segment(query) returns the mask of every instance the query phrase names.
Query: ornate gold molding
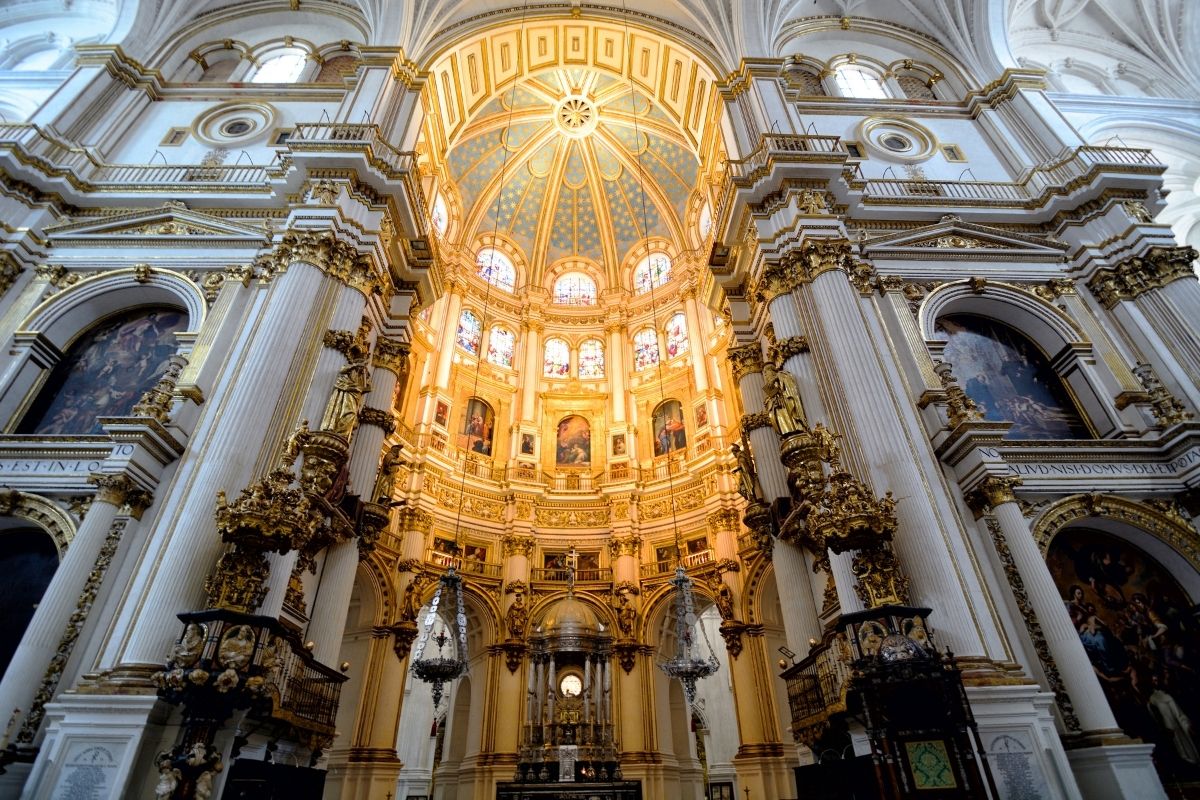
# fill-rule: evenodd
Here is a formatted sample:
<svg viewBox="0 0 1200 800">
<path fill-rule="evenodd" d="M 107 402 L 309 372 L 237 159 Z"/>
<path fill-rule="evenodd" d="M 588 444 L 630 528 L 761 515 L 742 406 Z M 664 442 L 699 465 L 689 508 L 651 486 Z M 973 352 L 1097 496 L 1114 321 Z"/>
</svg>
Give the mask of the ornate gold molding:
<svg viewBox="0 0 1200 800">
<path fill-rule="evenodd" d="M 505 534 L 501 540 L 502 552 L 505 557 L 510 557 L 519 555 L 528 558 L 532 555 L 536 544 L 536 540 L 534 536 L 525 534 Z"/>
<path fill-rule="evenodd" d="M 133 416 L 153 419 L 162 424 L 168 423 L 177 383 L 183 369 L 188 362 L 184 356 L 177 354 L 169 357 L 167 368 L 163 375 L 154 386 L 143 394 L 132 410 Z"/>
<path fill-rule="evenodd" d="M 405 370 L 410 349 L 409 344 L 380 336 L 377 340 L 373 355 L 373 365 L 388 370 L 399 375 Z"/>
<path fill-rule="evenodd" d="M 947 412 L 951 428 L 956 428 L 965 422 L 971 422 L 983 419 L 983 414 L 973 400 L 966 393 L 958 382 L 952 371 L 952 365 L 947 362 L 935 362 L 934 368 L 946 396 Z"/>
<path fill-rule="evenodd" d="M 1132 371 L 1146 390 L 1153 415 L 1161 426 L 1166 427 L 1186 421 L 1194 417 L 1192 413 L 1186 410 L 1182 402 L 1168 391 L 1158 378 L 1151 365 L 1147 364 L 1137 364 Z"/>
<path fill-rule="evenodd" d="M 1098 270 L 1087 282 L 1088 287 L 1107 309 L 1124 300 L 1132 300 L 1151 290 L 1163 287 L 1179 279 L 1196 277 L 1191 263 L 1200 255 L 1195 248 L 1185 246 L 1173 247 L 1159 247 L 1151 247 L 1144 256 L 1128 258 L 1109 269 Z"/>
<path fill-rule="evenodd" d="M 776 342 L 770 352 L 771 359 L 780 368 L 793 356 L 809 352 L 809 344 L 805 336 L 797 335 Z"/>
<path fill-rule="evenodd" d="M 396 430 L 396 423 L 394 413 L 385 410 L 368 407 L 364 407 L 359 412 L 358 416 L 360 424 L 365 425 L 371 425 L 382 429 L 386 435 L 390 435 Z"/>
<path fill-rule="evenodd" d="M 762 372 L 763 366 L 762 350 L 758 342 L 729 348 L 727 355 L 732 369 L 735 381 L 740 381 L 745 375 Z"/>
<path fill-rule="evenodd" d="M 0 297 L 2 297 L 15 282 L 24 269 L 8 251 L 0 250 Z"/>
<path fill-rule="evenodd" d="M 741 418 L 740 425 L 743 434 L 747 435 L 752 431 L 759 428 L 772 427 L 771 416 L 764 412 L 745 413 Z"/>
<path fill-rule="evenodd" d="M 617 558 L 621 556 L 631 556 L 636 558 L 639 554 L 642 543 L 642 538 L 635 534 L 622 537 L 614 537 L 609 540 L 608 544 L 610 552 L 612 558 Z"/>
<path fill-rule="evenodd" d="M 290 265 L 301 262 L 310 264 L 336 279 L 368 296 L 382 290 L 382 282 L 376 272 L 372 257 L 368 254 L 359 253 L 355 246 L 340 239 L 331 231 L 303 231 L 291 230 L 286 232 L 271 253 L 261 256 L 256 263 L 268 275 L 285 272 Z"/>
<path fill-rule="evenodd" d="M 113 505 L 119 508 L 125 505 L 129 493 L 138 490 L 136 484 L 125 474 L 94 473 L 87 478 L 89 483 L 97 487 L 95 500 Z"/>
</svg>

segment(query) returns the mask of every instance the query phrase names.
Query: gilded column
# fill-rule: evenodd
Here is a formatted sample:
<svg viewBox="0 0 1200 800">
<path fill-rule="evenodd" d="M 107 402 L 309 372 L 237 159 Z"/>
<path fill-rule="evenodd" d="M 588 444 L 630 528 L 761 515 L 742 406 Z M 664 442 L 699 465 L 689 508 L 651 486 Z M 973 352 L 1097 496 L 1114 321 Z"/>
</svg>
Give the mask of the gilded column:
<svg viewBox="0 0 1200 800">
<path fill-rule="evenodd" d="M 42 692 L 37 705 L 39 709 L 52 695 L 57 685 L 57 677 L 47 675 L 47 665 L 56 660 L 63 660 L 58 670 L 65 668 L 65 657 L 69 657 L 85 619 L 74 620 L 83 603 L 89 606 L 101 586 L 103 571 L 96 580 L 92 577 L 103 553 L 111 547 L 106 559 L 111 560 L 126 525 L 116 518 L 128 501 L 138 506 L 138 513 L 148 505 L 148 495 L 125 474 L 97 474 L 88 479 L 97 487 L 97 493 L 31 619 L 0 683 L 0 708 L 29 712 L 46 677 L 54 678 L 48 693 Z M 40 720 L 40 712 L 37 720 L 27 719 L 24 726 L 31 729 L 30 742 Z"/>
<path fill-rule="evenodd" d="M 1065 716 L 1073 710 L 1084 733 L 1094 736 L 1111 736 L 1120 732 L 1098 678 L 1036 542 L 1015 498 L 1014 489 L 1019 479 L 992 477 L 984 480 L 978 489 L 997 522 L 1009 555 L 1021 578 L 1033 612 L 1044 636 L 1050 657 L 1056 667 L 1069 702 L 1060 697 L 1060 706 Z"/>
</svg>

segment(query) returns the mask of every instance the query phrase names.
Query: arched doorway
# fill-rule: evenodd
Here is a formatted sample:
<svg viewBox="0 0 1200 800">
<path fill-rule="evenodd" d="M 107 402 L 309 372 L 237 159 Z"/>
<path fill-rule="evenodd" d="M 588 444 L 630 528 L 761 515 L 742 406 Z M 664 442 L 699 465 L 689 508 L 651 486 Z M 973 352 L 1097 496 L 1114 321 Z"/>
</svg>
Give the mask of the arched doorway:
<svg viewBox="0 0 1200 800">
<path fill-rule="evenodd" d="M 6 576 L 0 583 L 0 676 L 6 670 L 37 607 L 58 566 L 59 555 L 53 539 L 43 530 L 18 518 L 0 518 L 0 575 Z"/>
</svg>

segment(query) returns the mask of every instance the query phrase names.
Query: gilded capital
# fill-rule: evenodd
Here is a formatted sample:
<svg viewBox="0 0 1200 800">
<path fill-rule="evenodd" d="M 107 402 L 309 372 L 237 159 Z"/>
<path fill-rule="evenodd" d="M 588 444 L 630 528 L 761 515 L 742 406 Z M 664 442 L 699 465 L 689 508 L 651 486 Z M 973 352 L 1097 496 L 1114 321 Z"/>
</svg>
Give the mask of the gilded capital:
<svg viewBox="0 0 1200 800">
<path fill-rule="evenodd" d="M 131 516 L 138 520 L 141 519 L 145 511 L 153 502 L 153 493 L 140 488 L 134 487 L 127 491 L 125 501 L 129 508 Z"/>
<path fill-rule="evenodd" d="M 772 427 L 770 415 L 765 412 L 745 413 L 741 419 L 740 426 L 743 433 L 748 434 L 753 430 L 766 427 Z"/>
<path fill-rule="evenodd" d="M 751 343 L 746 345 L 730 348 L 727 356 L 730 361 L 735 381 L 740 381 L 746 374 L 762 372 L 763 366 L 762 352 L 759 344 Z"/>
<path fill-rule="evenodd" d="M 1143 256 L 1127 258 L 1110 268 L 1098 270 L 1088 281 L 1088 287 L 1106 307 L 1111 307 L 1121 300 L 1132 300 L 1151 290 L 1163 287 L 1181 278 L 1194 278 L 1193 263 L 1198 255 L 1196 248 L 1184 246 L 1174 247 L 1152 247 Z"/>
<path fill-rule="evenodd" d="M 834 270 L 841 270 L 849 275 L 853 274 L 855 268 L 850 240 L 842 238 L 832 239 L 807 239 L 800 250 L 807 280 L 814 280 L 823 273 Z"/>
<path fill-rule="evenodd" d="M 797 285 L 796 274 L 792 267 L 792 260 L 785 260 L 780 262 L 768 263 L 765 267 L 756 287 L 755 297 L 760 302 L 769 303 L 778 297 L 791 292 Z"/>
<path fill-rule="evenodd" d="M 367 425 L 371 425 L 382 429 L 386 435 L 391 435 L 395 430 L 396 426 L 394 414 L 386 410 L 368 407 L 364 407 L 359 412 L 358 416 L 360 424 Z"/>
<path fill-rule="evenodd" d="M 527 558 L 532 556 L 536 541 L 532 535 L 524 534 L 506 534 L 501 540 L 503 555 L 506 557 L 521 555 Z"/>
<path fill-rule="evenodd" d="M 385 369 L 399 375 L 404 371 L 410 350 L 410 346 L 406 343 L 380 336 L 376 342 L 373 357 L 373 365 Z"/>
<path fill-rule="evenodd" d="M 985 479 L 979 484 L 978 491 L 989 507 L 993 508 L 1004 503 L 1016 502 L 1015 490 L 1022 482 L 1020 478 L 1014 477 L 990 477 Z"/>
<path fill-rule="evenodd" d="M 639 554 L 642 543 L 641 537 L 636 535 L 630 535 L 622 537 L 613 537 L 609 542 L 610 553 L 613 559 L 622 556 L 631 556 L 635 557 Z"/>
<path fill-rule="evenodd" d="M 282 273 L 293 264 L 302 262 L 310 264 L 345 284 L 368 295 L 378 290 L 380 285 L 373 260 L 369 254 L 360 253 L 353 244 L 341 240 L 332 231 L 313 231 L 291 230 L 286 232 L 270 254 L 261 259 L 261 266 L 271 274 Z"/>
<path fill-rule="evenodd" d="M 106 473 L 92 473 L 87 481 L 97 487 L 96 501 L 104 502 L 119 507 L 124 505 L 127 501 L 129 494 L 138 489 L 133 481 L 126 475 L 119 473 L 114 474 Z"/>
<path fill-rule="evenodd" d="M 776 342 L 771 351 L 771 359 L 777 366 L 781 366 L 794 356 L 804 353 L 809 352 L 809 344 L 805 336 L 792 336 Z"/>
</svg>

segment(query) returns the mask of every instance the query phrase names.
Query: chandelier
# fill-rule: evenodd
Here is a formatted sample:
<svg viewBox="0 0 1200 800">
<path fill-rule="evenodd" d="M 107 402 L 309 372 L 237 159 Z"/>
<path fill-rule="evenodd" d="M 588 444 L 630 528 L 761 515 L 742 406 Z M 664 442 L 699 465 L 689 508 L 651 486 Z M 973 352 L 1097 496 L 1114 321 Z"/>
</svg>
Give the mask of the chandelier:
<svg viewBox="0 0 1200 800">
<path fill-rule="evenodd" d="M 468 665 L 467 658 L 466 620 L 462 592 L 462 579 L 452 565 L 441 578 L 423 622 L 412 663 L 413 674 L 421 681 L 431 684 L 433 704 L 436 711 L 443 696 L 445 684 L 453 682 L 467 672 Z M 439 619 L 439 609 L 444 596 L 449 604 L 452 597 L 455 607 L 453 637 L 448 635 L 445 623 L 434 635 L 433 626 Z M 424 657 L 424 650 L 431 639 L 437 646 L 437 654 L 429 657 Z M 445 645 L 451 641 L 455 644 L 453 656 L 445 655 Z"/>
<path fill-rule="evenodd" d="M 675 587 L 674 624 L 676 639 L 675 655 L 671 660 L 659 663 L 659 667 L 668 677 L 680 680 L 689 708 L 695 705 L 697 681 L 712 675 L 719 669 L 719 664 L 702 626 L 698 626 L 695 612 L 692 581 L 680 562 L 670 583 Z M 708 651 L 707 658 L 703 658 L 693 631 L 699 627 Z"/>
</svg>

